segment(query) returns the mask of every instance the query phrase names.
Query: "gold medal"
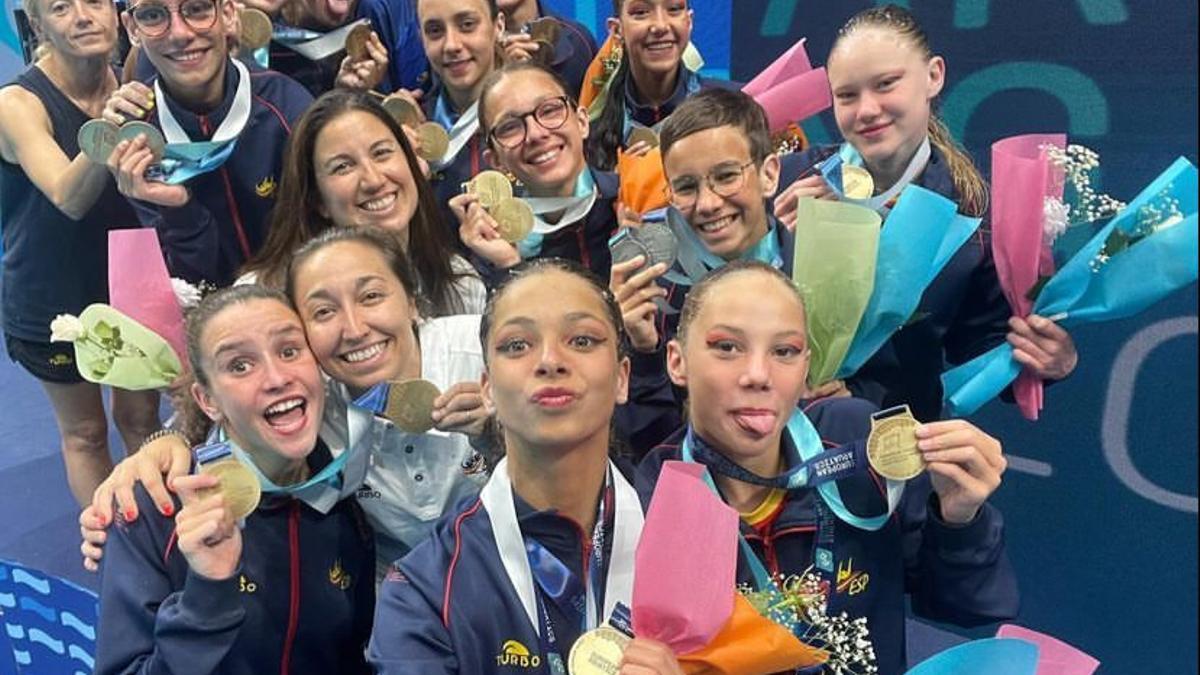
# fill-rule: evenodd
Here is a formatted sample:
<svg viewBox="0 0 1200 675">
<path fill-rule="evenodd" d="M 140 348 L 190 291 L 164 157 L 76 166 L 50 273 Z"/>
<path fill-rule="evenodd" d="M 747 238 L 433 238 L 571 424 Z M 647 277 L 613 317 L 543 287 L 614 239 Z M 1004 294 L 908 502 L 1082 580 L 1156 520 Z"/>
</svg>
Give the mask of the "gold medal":
<svg viewBox="0 0 1200 675">
<path fill-rule="evenodd" d="M 615 675 L 619 672 L 623 653 L 632 639 L 609 625 L 605 624 L 583 634 L 576 641 L 569 652 L 568 663 L 568 672 L 572 675 Z"/>
<path fill-rule="evenodd" d="M 527 24 L 529 36 L 536 42 L 544 42 L 549 44 L 553 49 L 553 45 L 557 43 L 561 33 L 562 25 L 555 19 L 551 17 L 542 17 L 531 21 Z"/>
<path fill-rule="evenodd" d="M 513 190 L 512 185 L 506 176 L 498 171 L 486 170 L 478 174 L 465 185 L 468 193 L 477 195 L 481 206 L 490 212 L 501 200 L 513 197 Z"/>
<path fill-rule="evenodd" d="M 245 518 L 257 508 L 261 497 L 261 486 L 255 474 L 241 462 L 231 457 L 227 457 L 218 461 L 202 464 L 198 472 L 217 476 L 220 482 L 216 487 L 198 491 L 198 496 L 203 498 L 219 492 L 223 497 L 225 507 L 235 520 Z"/>
<path fill-rule="evenodd" d="M 239 21 L 240 25 L 239 36 L 240 45 L 251 50 L 256 50 L 265 46 L 269 43 L 273 33 L 273 28 L 270 18 L 262 10 L 247 7 L 239 10 Z"/>
<path fill-rule="evenodd" d="M 874 413 L 871 419 L 871 429 L 867 442 L 867 452 L 870 465 L 880 475 L 891 480 L 908 480 L 918 475 L 925 469 L 926 463 L 917 445 L 916 430 L 920 423 L 913 416 L 907 404 Z"/>
<path fill-rule="evenodd" d="M 161 159 L 166 144 L 162 133 L 156 128 L 148 123 L 140 121 L 130 121 L 121 126 L 118 132 L 118 140 L 133 140 L 139 135 L 144 135 L 146 139 L 146 145 L 151 151 L 156 160 Z"/>
<path fill-rule="evenodd" d="M 534 215 L 531 207 L 523 200 L 513 197 L 509 197 L 499 201 L 489 212 L 496 224 L 499 233 L 504 240 L 514 244 L 525 238 L 532 229 L 534 222 Z"/>
<path fill-rule="evenodd" d="M 443 127 L 435 122 L 426 122 L 419 125 L 416 130 L 420 143 L 418 155 L 428 161 L 440 160 L 448 150 L 450 142 L 449 136 Z"/>
<path fill-rule="evenodd" d="M 414 102 L 405 96 L 391 95 L 383 100 L 382 105 L 396 122 L 403 126 L 415 128 L 421 123 L 422 113 Z"/>
<path fill-rule="evenodd" d="M 861 167 L 847 164 L 842 164 L 842 175 L 843 193 L 848 199 L 861 200 L 868 199 L 873 193 L 874 189 L 873 178 L 867 170 Z"/>
<path fill-rule="evenodd" d="M 630 133 L 628 141 L 628 147 L 632 147 L 639 142 L 645 142 L 651 148 L 659 147 L 659 139 L 657 133 L 653 130 L 647 127 L 634 127 Z"/>
<path fill-rule="evenodd" d="M 434 401 L 441 393 L 435 385 L 423 379 L 413 379 L 405 381 L 390 383 L 384 415 L 400 429 L 410 433 L 423 433 L 434 427 L 432 412 L 434 408 Z"/>
<path fill-rule="evenodd" d="M 119 129 L 115 123 L 102 119 L 92 119 L 82 125 L 77 134 L 77 143 L 80 149 L 92 162 L 104 164 L 119 141 Z"/>
<path fill-rule="evenodd" d="M 367 44 L 372 32 L 370 25 L 366 24 L 362 24 L 352 29 L 346 38 L 345 47 L 346 52 L 352 61 L 360 61 L 368 58 Z"/>
</svg>

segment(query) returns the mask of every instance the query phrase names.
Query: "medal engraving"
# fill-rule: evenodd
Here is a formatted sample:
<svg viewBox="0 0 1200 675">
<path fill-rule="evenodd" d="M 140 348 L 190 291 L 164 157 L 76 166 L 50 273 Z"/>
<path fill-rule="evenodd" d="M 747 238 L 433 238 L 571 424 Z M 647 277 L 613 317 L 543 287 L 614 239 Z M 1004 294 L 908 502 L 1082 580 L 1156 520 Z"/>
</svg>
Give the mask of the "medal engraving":
<svg viewBox="0 0 1200 675">
<path fill-rule="evenodd" d="M 568 658 L 568 670 L 571 675 L 618 675 L 624 651 L 632 639 L 608 625 L 602 625 L 597 628 L 587 632 L 580 636 L 571 649 Z"/>
<path fill-rule="evenodd" d="M 862 200 L 870 198 L 874 190 L 873 179 L 868 171 L 864 168 L 852 165 L 844 164 L 842 170 L 843 194 L 849 199 Z"/>
<path fill-rule="evenodd" d="M 220 483 L 215 487 L 199 491 L 198 495 L 203 498 L 218 493 L 222 495 L 225 507 L 235 520 L 245 518 L 257 508 L 261 498 L 261 485 L 252 471 L 239 461 L 230 457 L 221 460 L 201 465 L 198 472 L 217 476 Z"/>
<path fill-rule="evenodd" d="M 871 430 L 867 443 L 867 452 L 870 465 L 878 474 L 892 480 L 908 480 L 920 474 L 925 468 L 925 461 L 917 446 L 916 429 L 920 424 L 912 415 L 907 405 L 903 405 L 876 413 L 872 417 Z"/>
<path fill-rule="evenodd" d="M 414 379 L 401 382 L 390 383 L 384 415 L 402 430 L 411 433 L 424 433 L 434 427 L 432 412 L 434 408 L 434 401 L 440 394 L 439 388 L 426 380 Z"/>
<path fill-rule="evenodd" d="M 92 119 L 82 125 L 77 133 L 77 142 L 80 149 L 92 162 L 104 164 L 119 141 L 119 128 L 112 122 L 101 119 Z"/>
</svg>

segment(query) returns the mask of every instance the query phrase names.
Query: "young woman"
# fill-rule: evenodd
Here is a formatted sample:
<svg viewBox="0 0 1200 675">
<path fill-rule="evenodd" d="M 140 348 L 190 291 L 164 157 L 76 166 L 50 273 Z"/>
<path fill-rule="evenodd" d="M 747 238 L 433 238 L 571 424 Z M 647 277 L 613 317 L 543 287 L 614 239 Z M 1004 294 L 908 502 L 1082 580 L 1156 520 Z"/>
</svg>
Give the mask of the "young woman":
<svg viewBox="0 0 1200 675">
<path fill-rule="evenodd" d="M 188 318 L 188 353 L 196 381 L 192 392 L 197 403 L 218 428 L 206 450 L 220 449 L 252 469 L 265 490 L 259 506 L 239 525 L 222 495 L 207 492 L 219 483 L 215 476 L 203 473 L 175 478 L 179 512 L 175 519 L 155 512 L 145 490 L 136 495 L 147 515 L 135 523 L 122 522 L 112 529 L 101 586 L 96 673 L 215 672 L 367 672 L 363 652 L 374 604 L 372 537 L 353 498 L 321 504 L 310 486 L 327 481 L 326 470 L 338 466 L 319 434 L 326 396 L 319 369 L 306 343 L 300 319 L 280 292 L 246 284 L 209 295 Z"/>
<path fill-rule="evenodd" d="M 380 419 L 362 436 L 371 460 L 365 470 L 365 485 L 356 495 L 376 533 L 379 572 L 427 536 L 433 522 L 462 498 L 476 494 L 487 475 L 480 453 L 492 450 L 484 433 L 491 411 L 481 400 L 479 379 L 484 365 L 477 338 L 479 317 L 475 315 L 422 319 L 417 309 L 413 275 L 396 243 L 384 232 L 371 227 L 329 229 L 297 251 L 288 276 L 289 293 L 299 312 L 313 356 L 331 379 L 331 398 L 339 407 L 354 401 L 376 413 L 386 393 L 376 385 L 421 377 L 442 390 L 433 410 L 434 429 L 424 433 L 407 433 Z M 133 480 L 143 480 L 159 506 L 171 502 L 161 482 L 149 482 L 162 471 L 169 477 L 186 470 L 190 460 L 186 446 L 173 435 L 153 441 L 133 460 L 122 463 L 98 492 L 92 507 L 80 517 L 85 531 L 84 559 L 97 562 L 104 539 L 97 532 L 111 513 L 113 493 L 126 520 L 136 518 L 139 508 L 127 498 Z"/>
<path fill-rule="evenodd" d="M 435 87 L 421 98 L 425 118 L 443 125 L 450 137 L 450 145 L 443 157 L 431 161 L 432 179 L 440 205 L 462 191 L 462 184 L 488 166 L 483 135 L 480 130 L 477 106 L 484 79 L 501 64 L 501 44 L 505 23 L 494 0 L 417 0 L 417 10 L 425 52 L 436 79 Z"/>
<path fill-rule="evenodd" d="M 486 289 L 465 260 L 454 253 L 454 238 L 442 222 L 432 189 L 421 172 L 417 158 L 403 130 L 371 96 L 359 92 L 336 90 L 321 96 L 297 123 L 287 154 L 271 229 L 261 253 L 245 267 L 267 284 L 283 287 L 287 266 L 297 248 L 331 227 L 371 225 L 390 231 L 407 252 L 416 273 L 417 295 L 429 305 L 422 308 L 427 317 L 482 312 Z"/>
<path fill-rule="evenodd" d="M 508 30 L 504 39 L 505 60 L 520 62 L 534 60 L 545 65 L 561 78 L 568 88 L 568 93 L 577 100 L 588 68 L 597 52 L 596 42 L 588 28 L 576 21 L 547 10 L 539 0 L 497 0 L 498 7 L 504 15 Z M 543 54 L 534 37 L 523 31 L 527 25 L 539 19 L 553 21 L 559 25 L 559 36 L 553 47 L 552 56 Z"/>
<path fill-rule="evenodd" d="M 519 263 L 523 258 L 558 257 L 576 260 L 606 280 L 612 262 L 607 240 L 617 228 L 615 204 L 618 183 L 616 175 L 595 170 L 587 165 L 584 145 L 589 129 L 586 111 L 579 107 L 556 75 L 534 63 L 515 63 L 502 68 L 486 78 L 479 101 L 480 122 L 488 147 L 484 154 L 491 164 L 512 174 L 523 187 L 517 194 L 529 202 L 535 213 L 534 231 L 515 245 L 500 238 L 495 222 L 473 194 L 461 194 L 450 200 L 450 206 L 460 223 L 460 238 L 477 257 L 477 265 L 494 284 L 500 272 Z"/>
<path fill-rule="evenodd" d="M 881 674 L 904 672 L 904 594 L 911 594 L 915 612 L 935 620 L 972 625 L 1016 616 L 1018 602 L 1015 578 L 1004 551 L 1002 518 L 985 500 L 999 485 L 1006 464 L 999 443 L 965 421 L 953 420 L 920 426 L 915 433 L 929 471 L 907 483 L 897 513 L 874 532 L 852 526 L 835 516 L 814 487 L 786 489 L 787 473 L 823 450 L 822 439 L 834 447 L 866 438 L 874 406 L 855 398 L 827 399 L 802 412 L 796 408 L 805 386 L 809 356 L 802 299 L 786 275 L 760 261 L 735 261 L 710 274 L 687 294 L 676 339 L 668 344 L 668 366 L 673 383 L 687 388 L 688 425 L 645 458 L 638 471 L 638 489 L 649 496 L 664 460 L 680 460 L 706 463 L 721 497 L 742 514 L 741 532 L 746 542 L 739 559 L 739 582 L 755 586 L 763 575 L 800 576 L 811 568 L 828 583 L 828 613 L 865 617 Z M 841 496 L 855 515 L 887 510 L 874 475 L 864 470 L 837 481 Z"/>
<path fill-rule="evenodd" d="M 36 62 L 0 91 L 0 210 L 3 214 L 3 329 L 7 354 L 40 381 L 53 408 L 62 441 L 62 450 L 72 494 L 82 505 L 112 468 L 107 440 L 108 425 L 99 387 L 80 378 L 70 342 L 51 343 L 49 324 L 60 313 L 78 314 L 87 305 L 107 300 L 107 230 L 138 224 L 130 205 L 118 193 L 106 169 L 80 152 L 76 138 L 81 125 L 99 115 L 119 81 L 109 61 L 117 41 L 117 12 L 109 0 L 32 0 L 25 7 L 40 44 Z M 127 448 L 136 448 L 141 439 L 158 426 L 158 393 L 112 390 L 112 417 Z"/>
<path fill-rule="evenodd" d="M 608 458 L 610 421 L 615 404 L 625 399 L 629 369 L 619 311 L 610 295 L 594 277 L 564 261 L 537 260 L 496 289 L 479 331 L 488 363 L 482 393 L 495 408 L 507 453 L 478 499 L 464 504 L 435 528 L 435 534 L 394 567 L 382 585 L 369 659 L 381 673 L 510 673 L 509 663 L 540 673 L 561 672 L 570 649 L 580 633 L 607 619 L 616 602 L 630 603 L 633 557 L 643 516 L 635 492 Z M 665 645 L 636 639 L 625 657 L 626 672 L 681 673 Z M 543 572 L 547 565 L 560 568 L 582 593 L 566 592 L 555 598 L 543 589 L 554 584 Z"/>
<path fill-rule="evenodd" d="M 613 0 L 613 17 L 608 20 L 609 29 L 622 46 L 622 60 L 612 76 L 602 112 L 594 122 L 592 135 L 589 141 L 589 156 L 596 166 L 608 170 L 615 168 L 618 149 L 623 148 L 635 154 L 649 149 L 644 143 L 629 144 L 630 133 L 638 127 L 656 128 L 685 98 L 707 87 L 729 87 L 729 83 L 703 78 L 683 64 L 683 55 L 691 40 L 692 16 L 687 0 Z"/>
<path fill-rule="evenodd" d="M 891 5 L 863 10 L 849 19 L 839 32 L 827 62 L 837 124 L 847 143 L 840 147 L 814 148 L 786 161 L 783 185 L 790 185 L 775 202 L 775 211 L 782 222 L 792 222 L 798 197 L 833 197 L 832 192 L 819 175 L 795 180 L 795 175 L 837 151 L 846 161 L 861 165 L 872 174 L 876 193 L 870 203 L 886 213 L 891 199 L 908 184 L 916 184 L 953 199 L 965 215 L 985 216 L 987 207 L 987 186 L 965 151 L 955 142 L 932 108 L 945 82 L 945 61 L 932 53 L 928 39 L 914 17 L 904 8 Z M 1051 381 L 1068 376 L 1078 362 L 1071 336 L 1044 317 L 1013 318 L 999 286 L 986 229 L 964 244 L 926 291 L 916 316 L 922 317 L 903 328 L 847 383 L 851 392 L 885 406 L 908 402 L 922 420 L 940 416 L 942 391 L 940 377 L 946 363 L 961 364 L 1007 339 L 1015 348 L 1015 358 L 1034 373 Z"/>
</svg>

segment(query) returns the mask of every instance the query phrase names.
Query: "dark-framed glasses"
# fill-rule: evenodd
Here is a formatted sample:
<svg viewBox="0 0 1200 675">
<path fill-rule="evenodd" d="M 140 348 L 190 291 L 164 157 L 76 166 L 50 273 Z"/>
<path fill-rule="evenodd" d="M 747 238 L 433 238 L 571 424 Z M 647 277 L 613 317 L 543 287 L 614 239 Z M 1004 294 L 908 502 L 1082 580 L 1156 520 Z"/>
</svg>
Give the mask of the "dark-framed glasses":
<svg viewBox="0 0 1200 675">
<path fill-rule="evenodd" d="M 574 105 L 570 97 L 565 95 L 541 101 L 533 110 L 517 115 L 504 116 L 492 129 L 490 135 L 495 143 L 507 149 L 513 149 L 520 146 L 526 140 L 527 130 L 526 118 L 531 117 L 546 130 L 555 130 L 561 128 L 570 116 Z"/>
<path fill-rule="evenodd" d="M 724 198 L 731 197 L 741 190 L 745 183 L 746 169 L 755 165 L 755 161 L 751 160 L 744 163 L 734 161 L 724 162 L 711 168 L 703 178 L 695 176 L 682 176 L 671 181 L 668 187 L 672 204 L 679 210 L 688 210 L 695 206 L 700 194 L 702 182 L 706 183 L 712 192 Z"/>
<path fill-rule="evenodd" d="M 146 0 L 133 6 L 129 11 L 135 25 L 147 38 L 157 38 L 169 33 L 173 14 L 177 14 L 193 31 L 202 32 L 211 29 L 216 23 L 218 15 L 218 0 L 185 0 L 172 10 L 168 5 L 152 0 Z"/>
</svg>

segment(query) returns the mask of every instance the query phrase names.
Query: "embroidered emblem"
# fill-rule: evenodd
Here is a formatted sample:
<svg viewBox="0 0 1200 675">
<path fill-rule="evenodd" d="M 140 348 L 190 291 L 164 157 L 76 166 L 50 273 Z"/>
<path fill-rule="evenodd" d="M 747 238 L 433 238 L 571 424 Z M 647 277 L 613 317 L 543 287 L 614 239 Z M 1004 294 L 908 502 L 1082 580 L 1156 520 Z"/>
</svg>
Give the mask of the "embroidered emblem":
<svg viewBox="0 0 1200 675">
<path fill-rule="evenodd" d="M 329 582 L 341 590 L 348 590 L 352 584 L 352 576 L 344 571 L 340 563 L 340 559 L 337 559 L 329 572 Z"/>
<path fill-rule="evenodd" d="M 864 590 L 869 582 L 869 575 L 860 571 L 854 571 L 853 566 L 853 558 L 847 560 L 844 566 L 839 562 L 836 579 L 836 591 L 839 593 L 847 593 L 852 596 L 856 595 Z"/>
<path fill-rule="evenodd" d="M 256 185 L 255 191 L 258 196 L 264 198 L 271 196 L 275 192 L 276 184 L 274 177 L 268 176 Z"/>
<path fill-rule="evenodd" d="M 514 640 L 508 640 L 503 643 L 500 653 L 496 657 L 496 663 L 499 668 L 505 666 L 526 669 L 538 669 L 541 664 L 541 657 L 536 654 L 531 654 L 528 648 L 518 641 Z"/>
<path fill-rule="evenodd" d="M 254 582 L 250 580 L 243 574 L 239 576 L 239 591 L 243 593 L 255 593 L 259 586 Z"/>
</svg>

